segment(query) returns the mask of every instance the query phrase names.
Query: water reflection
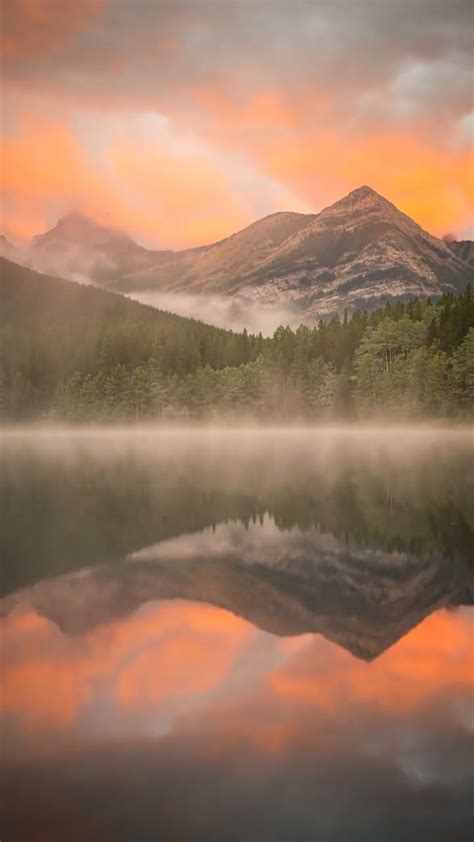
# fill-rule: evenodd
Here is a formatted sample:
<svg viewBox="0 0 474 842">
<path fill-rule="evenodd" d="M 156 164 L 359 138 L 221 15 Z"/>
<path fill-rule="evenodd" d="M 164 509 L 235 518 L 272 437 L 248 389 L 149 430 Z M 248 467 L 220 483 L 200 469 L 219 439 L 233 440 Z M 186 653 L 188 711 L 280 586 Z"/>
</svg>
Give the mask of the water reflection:
<svg viewBox="0 0 474 842">
<path fill-rule="evenodd" d="M 178 600 L 149 604 L 129 617 L 100 626 L 80 637 L 71 637 L 36 612 L 15 611 L 3 620 L 5 663 L 2 714 L 6 725 L 7 827 L 13 839 L 62 839 L 60 828 L 81 817 L 69 838 L 115 840 L 312 840 L 464 839 L 469 831 L 472 776 L 472 617 L 464 610 L 437 612 L 369 665 L 319 635 L 278 638 L 217 607 Z"/>
<path fill-rule="evenodd" d="M 263 630 L 282 636 L 319 632 L 364 660 L 372 660 L 437 608 L 473 603 L 474 586 L 471 567 L 463 561 L 448 561 L 436 554 L 421 559 L 411 554 L 374 549 L 316 530 L 303 531 L 296 527 L 282 532 L 270 516 L 264 515 L 259 523 L 246 525 L 238 522 L 227 523 L 195 533 L 185 534 L 136 551 L 121 559 L 41 581 L 0 599 L 0 617 L 16 609 L 37 611 L 67 633 L 77 635 L 132 612 L 151 600 L 185 599 L 212 604 L 229 610 Z"/>
<path fill-rule="evenodd" d="M 280 529 L 316 530 L 377 550 L 408 553 L 420 557 L 436 555 L 451 561 L 471 561 L 474 538 L 474 438 L 473 431 L 413 430 L 321 430 L 165 431 L 16 431 L 0 436 L 0 500 L 3 516 L 0 522 L 0 550 L 3 562 L 0 590 L 4 594 L 49 576 L 113 560 L 154 543 L 233 520 L 249 525 L 269 514 Z"/>
<path fill-rule="evenodd" d="M 462 840 L 472 837 L 473 669 L 472 559 L 474 463 L 471 433 L 411 432 L 396 437 L 380 432 L 306 431 L 212 434 L 197 432 L 185 434 L 14 433 L 3 440 L 0 491 L 5 504 L 0 545 L 5 563 L 0 600 L 1 668 L 0 722 L 2 730 L 5 839 L 20 842 L 79 840 L 111 842 L 379 842 Z"/>
</svg>

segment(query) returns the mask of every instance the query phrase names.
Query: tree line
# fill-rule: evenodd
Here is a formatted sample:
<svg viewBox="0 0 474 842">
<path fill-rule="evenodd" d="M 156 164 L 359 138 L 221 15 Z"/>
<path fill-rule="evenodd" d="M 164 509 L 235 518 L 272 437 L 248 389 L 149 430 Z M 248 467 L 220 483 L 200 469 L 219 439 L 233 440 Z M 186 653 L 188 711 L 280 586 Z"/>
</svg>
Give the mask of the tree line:
<svg viewBox="0 0 474 842">
<path fill-rule="evenodd" d="M 227 331 L 149 308 L 107 292 L 52 279 L 59 287 L 52 291 L 41 282 L 32 297 L 30 276 L 23 289 L 17 284 L 9 289 L 10 318 L 1 325 L 2 341 L 0 360 L 0 407 L 6 420 L 51 418 L 82 422 L 186 418 L 195 419 L 241 416 L 266 420 L 356 419 L 383 415 L 392 418 L 470 418 L 474 413 L 474 296 L 470 285 L 458 296 L 447 294 L 435 303 L 429 299 L 390 303 L 371 312 L 361 311 L 319 322 L 318 326 L 279 327 L 271 337 Z M 71 301 L 71 287 L 77 287 Z"/>
<path fill-rule="evenodd" d="M 280 326 L 270 339 L 243 336 L 245 343 L 235 350 L 234 364 L 217 366 L 203 360 L 198 350 L 188 371 L 179 362 L 180 354 L 170 363 L 164 362 L 162 349 L 157 348 L 144 363 L 131 368 L 123 361 L 106 364 L 95 372 L 76 372 L 68 380 L 54 412 L 73 421 L 160 418 L 207 418 L 236 415 L 262 419 L 349 419 L 387 414 L 394 418 L 443 417 L 469 417 L 474 411 L 474 340 L 472 291 L 468 289 L 458 299 L 447 296 L 437 305 L 417 300 L 407 304 L 389 305 L 370 314 L 357 312 L 351 319 L 335 317 L 315 328 L 302 326 L 295 330 Z"/>
</svg>

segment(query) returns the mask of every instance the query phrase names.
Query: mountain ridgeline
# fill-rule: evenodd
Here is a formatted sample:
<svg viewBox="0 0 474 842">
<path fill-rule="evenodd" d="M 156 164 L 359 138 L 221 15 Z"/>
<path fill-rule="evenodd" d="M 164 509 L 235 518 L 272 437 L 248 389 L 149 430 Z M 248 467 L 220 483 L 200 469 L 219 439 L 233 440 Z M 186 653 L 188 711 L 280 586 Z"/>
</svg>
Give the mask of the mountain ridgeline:
<svg viewBox="0 0 474 842">
<path fill-rule="evenodd" d="M 362 186 L 317 214 L 277 213 L 264 218 L 219 242 L 178 252 L 146 250 L 125 233 L 97 223 L 78 213 L 66 215 L 53 229 L 35 237 L 27 247 L 18 251 L 6 241 L 0 242 L 0 252 L 6 257 L 42 271 L 82 282 L 87 281 L 120 292 L 137 296 L 152 293 L 214 295 L 263 306 L 285 305 L 293 311 L 295 319 L 315 323 L 322 316 L 378 306 L 385 301 L 460 292 L 474 277 L 472 242 L 446 242 L 431 235 L 370 187 Z"/>
<path fill-rule="evenodd" d="M 399 301 L 371 311 L 356 310 L 351 317 L 336 315 L 313 328 L 303 325 L 296 330 L 281 326 L 270 338 L 223 330 L 152 308 L 107 291 L 40 274 L 0 258 L 1 293 L 0 404 L 4 422 L 50 419 L 83 422 L 145 420 L 241 418 L 281 421 L 387 417 L 395 419 L 428 418 L 471 418 L 474 413 L 474 297 L 469 284 L 457 297 L 447 292 L 438 302 L 417 298 L 405 303 Z"/>
</svg>

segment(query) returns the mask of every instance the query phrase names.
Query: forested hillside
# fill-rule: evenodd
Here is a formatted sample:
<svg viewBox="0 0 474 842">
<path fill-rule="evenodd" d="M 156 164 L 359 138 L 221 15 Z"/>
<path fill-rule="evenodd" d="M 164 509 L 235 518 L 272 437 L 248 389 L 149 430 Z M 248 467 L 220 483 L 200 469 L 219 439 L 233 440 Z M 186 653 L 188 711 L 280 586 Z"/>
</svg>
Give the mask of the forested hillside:
<svg viewBox="0 0 474 842">
<path fill-rule="evenodd" d="M 11 419 L 23 419 L 49 416 L 54 407 L 60 404 L 70 377 L 77 372 L 89 375 L 116 379 L 120 371 L 131 384 L 145 367 L 158 365 L 161 371 L 181 377 L 194 372 L 205 364 L 217 369 L 230 365 L 238 365 L 257 358 L 261 350 L 261 339 L 237 334 L 164 312 L 92 286 L 87 286 L 40 274 L 0 257 L 0 379 L 2 416 Z"/>
<path fill-rule="evenodd" d="M 100 290 L 40 275 L 4 260 L 1 265 L 1 408 L 5 421 L 47 418 L 86 421 L 230 417 L 243 416 L 273 421 L 367 418 L 382 415 L 391 418 L 468 418 L 474 416 L 474 298 L 470 285 L 458 298 L 447 294 L 436 303 L 426 300 L 389 304 L 370 313 L 356 312 L 351 319 L 335 317 L 314 327 L 279 328 L 270 339 L 233 333 L 159 311 Z"/>
</svg>

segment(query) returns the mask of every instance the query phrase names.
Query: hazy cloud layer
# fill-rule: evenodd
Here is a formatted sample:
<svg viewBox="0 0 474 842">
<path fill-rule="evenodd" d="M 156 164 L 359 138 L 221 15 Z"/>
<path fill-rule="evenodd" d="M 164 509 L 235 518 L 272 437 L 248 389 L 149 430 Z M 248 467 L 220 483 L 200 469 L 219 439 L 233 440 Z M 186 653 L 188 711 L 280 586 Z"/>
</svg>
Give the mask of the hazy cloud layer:
<svg viewBox="0 0 474 842">
<path fill-rule="evenodd" d="M 145 291 L 129 295 L 133 299 L 182 316 L 198 319 L 208 324 L 240 332 L 245 328 L 251 333 L 260 333 L 264 336 L 270 336 L 282 324 L 297 328 L 304 320 L 297 309 L 283 303 L 272 305 L 259 304 L 244 296 L 204 295 L 196 295 L 184 293 L 157 293 Z"/>
<path fill-rule="evenodd" d="M 404 3 L 337 0 L 333 3 L 248 1 L 151 3 L 146 0 L 84 0 L 71 15 L 60 3 L 21 0 L 7 4 L 4 24 L 5 224 L 11 236 L 28 236 L 46 227 L 73 204 L 128 229 L 143 241 L 160 246 L 179 247 L 217 239 L 260 216 L 279 209 L 317 210 L 362 183 L 369 183 L 437 234 L 451 229 L 461 233 L 469 227 L 473 193 L 469 147 L 472 137 L 472 4 L 463 0 L 416 0 Z"/>
</svg>

